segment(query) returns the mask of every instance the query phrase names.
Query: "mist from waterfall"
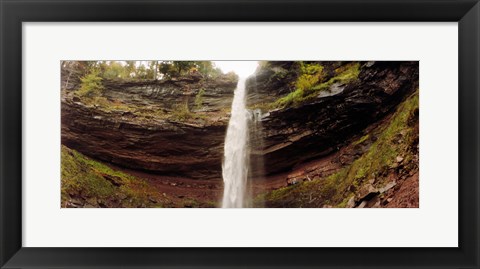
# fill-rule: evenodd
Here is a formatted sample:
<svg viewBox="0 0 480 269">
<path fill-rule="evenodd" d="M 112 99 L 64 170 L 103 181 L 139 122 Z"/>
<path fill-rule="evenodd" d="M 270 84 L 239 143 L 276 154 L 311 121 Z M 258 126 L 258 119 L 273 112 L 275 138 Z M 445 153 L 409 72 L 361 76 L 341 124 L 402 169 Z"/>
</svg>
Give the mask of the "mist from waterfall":
<svg viewBox="0 0 480 269">
<path fill-rule="evenodd" d="M 224 184 L 224 192 L 222 206 L 224 208 L 237 208 L 244 207 L 249 164 L 248 139 L 248 122 L 250 115 L 246 107 L 246 78 L 240 78 L 235 91 L 232 104 L 231 115 L 227 130 L 224 147 L 224 158 L 222 166 L 222 173 Z"/>
<path fill-rule="evenodd" d="M 250 110 L 249 131 L 249 159 L 250 163 L 249 168 L 249 173 L 247 185 L 247 195 L 245 205 L 245 207 L 263 207 L 263 200 L 257 200 L 254 205 L 252 196 L 255 192 L 254 184 L 265 184 L 265 167 L 263 151 L 265 147 L 264 138 L 263 125 L 262 120 L 264 116 L 261 109 L 257 108 L 257 109 Z M 258 92 L 256 76 L 253 76 L 247 88 L 248 93 L 247 98 L 247 105 L 250 97 L 252 102 L 254 102 L 259 93 Z"/>
</svg>

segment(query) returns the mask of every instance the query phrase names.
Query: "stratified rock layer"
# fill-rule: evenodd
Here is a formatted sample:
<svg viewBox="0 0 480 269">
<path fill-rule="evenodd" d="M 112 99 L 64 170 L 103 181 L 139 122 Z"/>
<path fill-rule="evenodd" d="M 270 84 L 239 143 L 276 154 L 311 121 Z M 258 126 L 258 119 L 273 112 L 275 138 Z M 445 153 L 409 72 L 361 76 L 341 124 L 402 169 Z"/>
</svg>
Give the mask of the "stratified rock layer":
<svg viewBox="0 0 480 269">
<path fill-rule="evenodd" d="M 224 137 L 228 120 L 228 112 L 222 109 L 230 106 L 236 81 L 223 78 L 210 81 L 201 81 L 195 78 L 185 78 L 181 80 L 164 82 L 152 81 L 134 82 L 104 81 L 105 88 L 102 96 L 111 102 L 120 104 L 120 108 L 103 109 L 99 106 L 86 104 L 72 92 L 64 91 L 62 101 L 62 144 L 79 151 L 86 155 L 106 162 L 133 169 L 168 175 L 184 175 L 194 178 L 220 178 Z M 186 105 L 192 110 L 197 109 L 203 111 L 203 116 L 190 119 L 189 116 L 196 115 L 194 111 L 187 111 L 176 118 L 175 105 Z M 203 90 L 201 108 L 195 108 L 195 100 L 200 90 Z"/>
<path fill-rule="evenodd" d="M 62 143 L 90 157 L 127 168 L 165 175 L 176 175 L 190 178 L 203 179 L 210 178 L 221 179 L 221 167 L 224 139 L 236 80 L 224 78 L 208 81 L 193 77 L 171 81 L 144 81 L 140 82 L 104 81 L 105 88 L 103 97 L 124 107 L 135 108 L 102 110 L 77 98 L 73 93 L 76 88 L 72 86 L 62 92 Z M 349 138 L 392 111 L 403 100 L 418 87 L 418 62 L 362 62 L 358 80 L 345 85 L 335 85 L 307 103 L 299 106 L 261 112 L 261 132 L 252 129 L 252 161 L 261 157 L 265 165 L 253 166 L 252 175 L 273 174 L 288 170 L 302 162 L 327 155 L 342 147 Z M 268 67 L 257 70 L 257 76 L 249 80 L 248 106 L 272 102 L 291 91 L 291 83 L 296 77 L 295 69 L 290 62 L 277 62 Z M 187 120 L 181 117 L 174 118 L 175 105 L 186 104 L 190 109 L 189 113 L 203 113 L 201 117 Z M 327 72 L 339 66 L 342 62 L 324 62 Z M 201 106 L 195 105 L 197 97 L 203 89 Z"/>
<path fill-rule="evenodd" d="M 392 111 L 407 96 L 418 88 L 418 62 L 362 62 L 358 80 L 345 85 L 333 85 L 328 91 L 321 94 L 315 100 L 303 105 L 270 111 L 262 115 L 263 141 L 252 141 L 252 145 L 259 145 L 252 152 L 263 157 L 265 164 L 264 171 L 252 171 L 256 175 L 263 172 L 271 174 L 287 170 L 307 160 L 327 155 L 339 149 L 350 138 L 366 127 Z M 272 80 L 271 76 L 265 75 L 256 78 L 256 88 L 253 84 L 249 87 L 255 98 L 249 98 L 250 103 L 260 103 L 263 98 L 270 99 L 275 95 L 275 83 L 267 83 Z M 331 62 L 323 64 L 328 67 L 335 68 L 339 63 Z M 261 74 L 269 72 L 260 71 Z"/>
</svg>

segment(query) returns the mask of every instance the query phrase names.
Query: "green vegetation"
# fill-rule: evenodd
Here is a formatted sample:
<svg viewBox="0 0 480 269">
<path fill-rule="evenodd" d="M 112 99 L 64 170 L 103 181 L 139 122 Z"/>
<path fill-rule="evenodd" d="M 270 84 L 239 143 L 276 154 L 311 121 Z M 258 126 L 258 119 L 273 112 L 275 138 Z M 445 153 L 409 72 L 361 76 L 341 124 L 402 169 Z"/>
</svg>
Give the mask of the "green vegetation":
<svg viewBox="0 0 480 269">
<path fill-rule="evenodd" d="M 114 112 L 113 116 L 125 118 L 134 118 L 138 122 L 146 122 L 154 120 L 192 121 L 190 123 L 201 124 L 209 120 L 208 116 L 212 111 L 203 111 L 205 88 L 208 79 L 221 76 L 220 80 L 237 80 L 238 76 L 233 72 L 225 74 L 211 61 L 62 61 L 62 72 L 68 72 L 68 78 L 65 85 L 69 85 L 69 80 L 74 80 L 78 85 L 73 93 L 78 101 L 88 106 L 107 113 Z M 107 94 L 106 88 L 116 84 L 120 86 L 130 87 L 130 83 L 135 87 L 140 80 L 152 80 L 156 79 L 167 80 L 157 85 L 171 85 L 170 80 L 176 81 L 184 78 L 187 83 L 191 82 L 202 88 L 197 92 L 193 104 L 187 101 L 186 103 L 174 105 L 171 110 L 160 103 L 151 103 L 148 108 L 129 101 L 118 99 Z M 179 91 L 184 91 L 183 94 L 189 97 L 190 93 L 190 85 L 183 87 L 175 84 Z M 152 81 L 148 81 L 146 85 L 151 85 Z M 217 121 L 218 116 L 211 119 Z"/>
<path fill-rule="evenodd" d="M 360 64 L 357 62 L 347 64 L 335 70 L 335 76 L 325 81 L 325 76 L 323 73 L 323 67 L 319 64 L 311 63 L 313 64 L 305 64 L 301 61 L 300 70 L 300 74 L 295 83 L 295 90 L 286 96 L 279 99 L 270 105 L 270 108 L 282 108 L 290 106 L 296 106 L 315 98 L 320 91 L 328 90 L 334 83 L 338 83 L 345 84 L 357 79 L 360 72 Z"/>
<path fill-rule="evenodd" d="M 300 66 L 301 74 L 298 78 L 295 85 L 296 90 L 302 91 L 306 91 L 312 88 L 321 80 L 322 76 L 323 66 L 319 64 L 305 64 L 302 62 L 300 62 Z"/>
<path fill-rule="evenodd" d="M 167 80 L 187 75 L 199 75 L 204 79 L 215 78 L 222 74 L 221 69 L 217 68 L 212 61 L 63 61 L 61 67 L 68 69 L 71 75 L 73 73 L 81 77 L 85 77 L 92 73 L 97 77 L 112 80 L 118 79 L 127 80 Z"/>
<path fill-rule="evenodd" d="M 356 145 L 357 145 L 361 144 L 366 141 L 371 137 L 369 136 L 371 135 L 367 134 L 363 136 L 359 139 L 360 140 L 355 141 L 351 144 Z"/>
<path fill-rule="evenodd" d="M 378 140 L 373 144 L 367 152 L 352 164 L 348 177 L 356 181 L 360 182 L 371 177 L 375 174 L 381 173 L 395 164 L 397 155 L 403 157 L 406 164 L 411 160 L 412 156 L 408 152 L 408 147 L 413 144 L 413 140 L 418 136 L 418 132 L 411 123 L 419 119 L 417 114 L 418 108 L 418 89 L 417 92 L 401 105 L 399 107 L 390 122 L 387 128 L 378 136 Z"/>
<path fill-rule="evenodd" d="M 93 160 L 74 150 L 68 148 L 62 145 L 61 150 L 61 188 L 62 206 L 66 205 L 69 199 L 81 199 L 86 201 L 91 206 L 98 206 L 102 204 L 106 206 L 121 207 L 140 207 L 144 206 L 151 207 L 158 207 L 162 204 L 153 203 L 149 196 L 154 195 L 149 188 L 146 182 L 142 180 L 126 174 L 122 172 L 116 171 L 101 163 Z"/>
<path fill-rule="evenodd" d="M 99 95 L 103 89 L 102 81 L 102 77 L 99 76 L 99 70 L 94 68 L 90 71 L 90 72 L 83 77 L 81 79 L 81 86 L 79 90 L 77 92 L 78 95 L 84 97 L 92 97 L 96 95 Z"/>
<path fill-rule="evenodd" d="M 349 186 L 345 180 L 347 173 L 347 169 L 343 169 L 338 172 L 326 178 L 318 180 L 308 181 L 275 190 L 258 196 L 254 199 L 254 204 L 259 204 L 264 203 L 269 207 L 318 207 L 325 204 L 330 204 L 332 199 L 336 196 L 337 192 L 341 193 Z M 345 197 L 342 195 L 337 195 L 340 197 Z"/>
<path fill-rule="evenodd" d="M 194 113 L 191 112 L 188 105 L 188 102 L 172 105 L 172 115 L 174 119 L 181 121 L 185 121 L 194 117 Z"/>
<path fill-rule="evenodd" d="M 69 207 L 74 205 L 78 207 L 125 207 L 129 208 L 140 207 L 156 208 L 163 207 L 215 207 L 216 203 L 212 201 L 198 201 L 192 198 L 178 198 L 159 191 L 151 186 L 150 183 L 144 180 L 113 169 L 103 163 L 94 160 L 74 150 L 62 145 L 61 148 L 61 207 Z"/>
<path fill-rule="evenodd" d="M 131 106 L 129 106 L 120 101 L 116 100 L 117 101 L 111 101 L 108 99 L 102 96 L 96 96 L 92 98 L 87 100 L 84 100 L 86 104 L 93 105 L 99 108 L 104 111 L 108 112 L 117 111 L 125 111 L 123 112 L 129 111 L 133 111 Z"/>
<path fill-rule="evenodd" d="M 134 67 L 134 65 L 132 66 L 122 66 L 119 62 L 115 61 L 111 61 L 108 65 L 106 62 L 102 63 L 101 68 L 102 71 L 103 69 L 103 77 L 109 79 L 113 79 L 120 78 L 125 79 L 130 77 L 129 67 Z"/>
<path fill-rule="evenodd" d="M 201 88 L 195 97 L 195 108 L 198 110 L 202 108 L 203 104 L 203 96 L 205 93 L 205 89 Z"/>
<path fill-rule="evenodd" d="M 207 114 L 199 112 L 193 112 L 190 110 L 188 102 L 186 100 L 186 102 L 178 104 L 173 105 L 172 108 L 171 114 L 168 118 L 172 119 L 172 120 L 185 122 L 199 120 L 208 120 Z"/>
<path fill-rule="evenodd" d="M 136 118 L 139 123 L 144 120 L 148 121 L 152 119 L 168 119 L 171 115 L 165 112 L 162 107 L 138 106 L 127 104 L 119 100 L 110 100 L 102 96 L 94 96 L 90 98 L 83 98 L 82 102 L 88 106 L 92 106 L 96 109 L 107 113 L 114 112 L 119 116 L 124 115 L 129 115 Z"/>
<path fill-rule="evenodd" d="M 198 120 L 204 121 L 215 120 L 215 118 L 208 117 L 209 113 L 200 111 L 195 112 L 190 109 L 188 102 L 179 103 L 172 106 L 170 111 L 162 107 L 156 106 L 138 106 L 125 103 L 119 100 L 110 100 L 102 96 L 91 96 L 93 97 L 83 99 L 82 102 L 88 106 L 92 106 L 101 111 L 108 113 L 114 112 L 119 117 L 134 117 L 136 122 L 149 122 L 152 120 L 169 120 L 194 123 L 199 123 Z M 202 92 L 199 97 L 195 99 L 195 109 L 200 110 L 203 104 Z M 231 108 L 224 108 L 221 113 L 225 114 L 229 112 Z"/>
<path fill-rule="evenodd" d="M 335 207 L 345 207 L 349 199 L 367 182 L 371 179 L 375 179 L 375 184 L 381 188 L 385 183 L 388 170 L 394 168 L 398 165 L 397 157 L 401 156 L 403 165 L 416 165 L 411 162 L 413 155 L 410 148 L 418 138 L 418 115 L 419 99 L 418 90 L 406 100 L 400 104 L 386 126 L 380 127 L 370 135 L 366 135 L 353 143 L 359 144 L 369 140 L 371 136 L 376 136 L 377 140 L 371 144 L 370 148 L 350 165 L 331 175 L 320 179 L 301 183 L 269 192 L 256 197 L 255 202 L 259 204 L 264 203 L 270 206 L 284 207 L 320 207 L 324 205 L 329 205 Z"/>
</svg>

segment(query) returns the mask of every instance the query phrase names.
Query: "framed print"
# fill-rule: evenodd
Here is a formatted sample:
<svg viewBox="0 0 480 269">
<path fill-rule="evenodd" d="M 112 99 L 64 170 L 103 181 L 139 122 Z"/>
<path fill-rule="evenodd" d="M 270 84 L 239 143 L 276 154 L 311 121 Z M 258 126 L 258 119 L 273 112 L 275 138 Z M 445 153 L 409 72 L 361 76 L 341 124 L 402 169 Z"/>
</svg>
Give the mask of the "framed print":
<svg viewBox="0 0 480 269">
<path fill-rule="evenodd" d="M 411 268 L 478 268 L 478 215 L 479 17 L 479 1 L 272 1 L 268 2 L 238 1 L 6 1 L 2 1 L 1 99 L 1 268 L 100 267 L 190 267 L 262 268 L 266 267 Z"/>
</svg>

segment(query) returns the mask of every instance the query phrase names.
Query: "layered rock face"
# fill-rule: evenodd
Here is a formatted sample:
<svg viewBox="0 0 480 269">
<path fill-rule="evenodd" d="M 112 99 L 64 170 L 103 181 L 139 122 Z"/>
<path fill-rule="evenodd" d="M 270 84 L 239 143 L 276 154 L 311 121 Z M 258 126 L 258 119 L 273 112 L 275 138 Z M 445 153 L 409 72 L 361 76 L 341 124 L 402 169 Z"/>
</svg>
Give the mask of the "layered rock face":
<svg viewBox="0 0 480 269">
<path fill-rule="evenodd" d="M 93 158 L 123 167 L 164 175 L 170 175 L 198 179 L 221 179 L 221 168 L 224 140 L 229 117 L 230 106 L 237 80 L 224 76 L 207 81 L 195 76 L 190 76 L 168 81 L 103 81 L 102 102 L 108 102 L 108 109 L 97 103 L 88 103 L 75 96 L 74 92 L 77 87 L 71 86 L 62 91 L 62 144 Z M 253 176 L 270 175 L 291 169 L 303 162 L 330 154 L 340 149 L 349 138 L 389 113 L 411 93 L 418 89 L 418 62 L 361 62 L 358 79 L 350 83 L 332 85 L 313 99 L 300 105 L 274 109 L 255 109 L 259 122 L 252 124 L 251 134 L 252 160 L 257 163 L 262 159 L 265 164 L 253 166 Z M 297 69 L 292 62 L 271 62 L 266 66 L 258 69 L 256 75 L 248 80 L 248 106 L 252 108 L 259 104 L 273 102 L 293 91 L 293 82 L 298 76 Z M 328 77 L 333 75 L 335 69 L 341 67 L 346 62 L 321 62 Z"/>
<path fill-rule="evenodd" d="M 174 175 L 195 178 L 220 178 L 224 137 L 228 120 L 228 112 L 237 80 L 223 76 L 214 80 L 206 81 L 193 76 L 164 82 L 158 81 L 125 82 L 119 81 L 103 81 L 104 89 L 100 101 L 85 102 L 74 95 L 74 89 L 62 91 L 62 144 L 93 158 L 124 167 L 167 175 Z M 102 106 L 102 102 L 107 104 L 108 109 Z"/>
<path fill-rule="evenodd" d="M 302 105 L 268 111 L 262 110 L 261 123 L 263 130 L 263 135 L 260 140 L 257 135 L 252 134 L 252 138 L 258 138 L 251 142 L 254 149 L 252 159 L 258 159 L 262 155 L 264 162 L 264 169 L 252 172 L 258 176 L 262 173 L 273 174 L 288 170 L 303 162 L 330 154 L 340 149 L 351 137 L 389 113 L 410 94 L 418 88 L 418 62 L 361 62 L 358 79 L 349 84 L 332 84 L 328 90 L 320 92 L 316 98 Z M 268 68 L 258 70 L 256 77 L 249 80 L 249 105 L 254 106 L 266 100 L 272 101 L 292 90 L 292 81 L 295 76 L 291 74 L 293 68 L 291 62 L 272 62 Z M 321 62 L 327 73 L 331 73 L 345 62 Z"/>
<path fill-rule="evenodd" d="M 135 81 L 108 80 L 104 82 L 105 89 L 103 95 L 112 100 L 121 100 L 133 106 L 158 106 L 168 109 L 174 105 L 180 103 L 188 102 L 189 106 L 193 108 L 196 95 L 203 89 L 202 100 L 202 110 L 207 111 L 218 111 L 224 108 L 229 108 L 233 97 L 233 92 L 237 83 L 237 79 L 224 76 L 220 76 L 217 78 L 203 81 L 201 75 L 191 75 L 172 80 L 162 81 L 153 80 Z"/>
</svg>

